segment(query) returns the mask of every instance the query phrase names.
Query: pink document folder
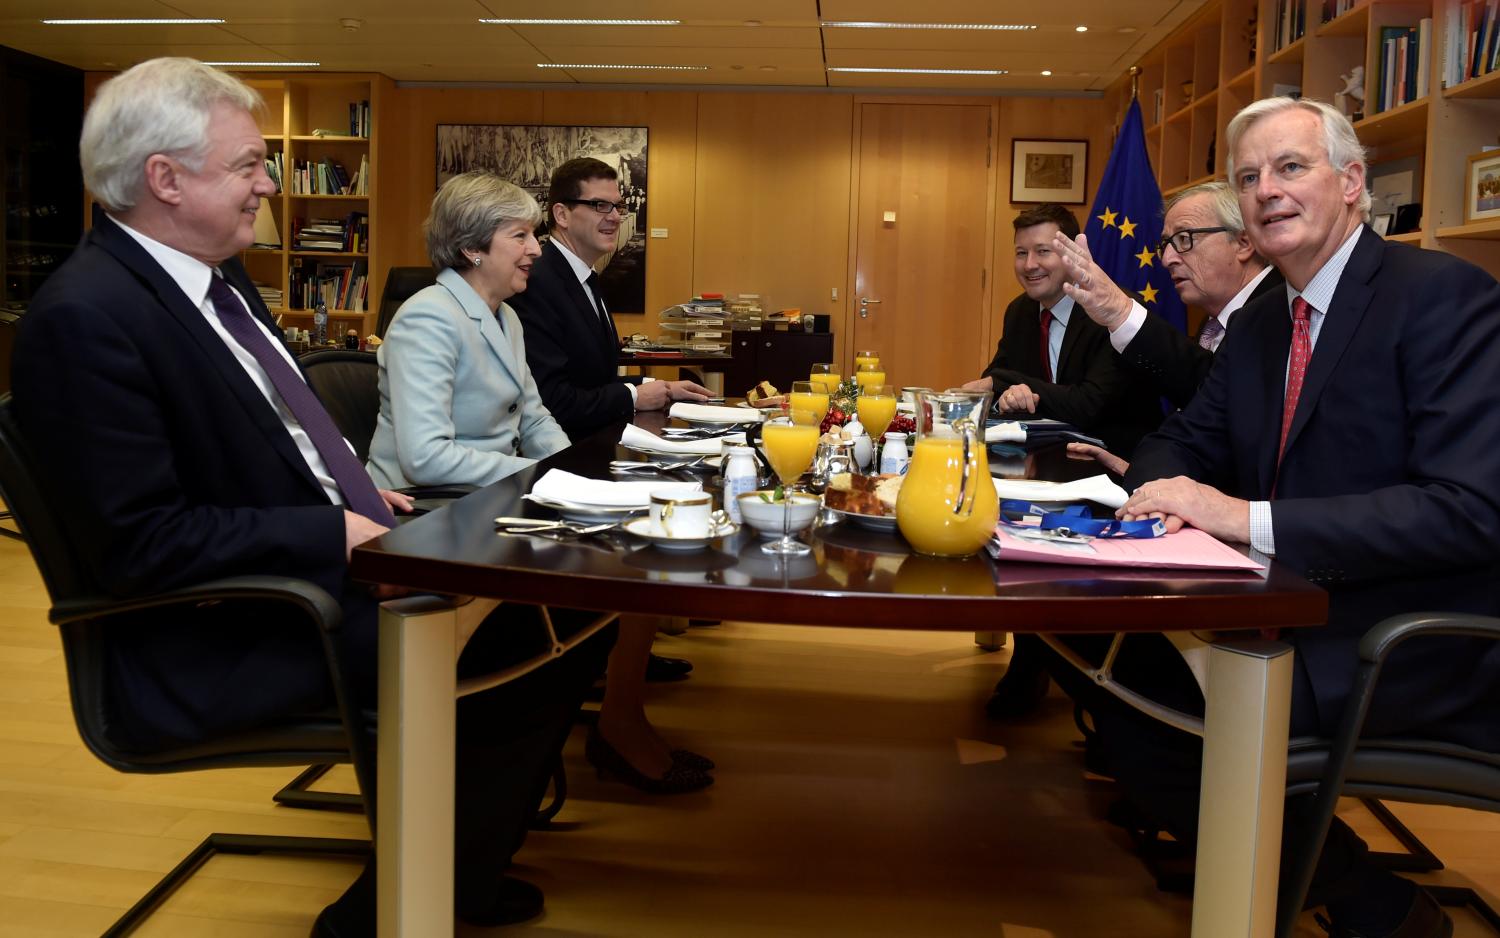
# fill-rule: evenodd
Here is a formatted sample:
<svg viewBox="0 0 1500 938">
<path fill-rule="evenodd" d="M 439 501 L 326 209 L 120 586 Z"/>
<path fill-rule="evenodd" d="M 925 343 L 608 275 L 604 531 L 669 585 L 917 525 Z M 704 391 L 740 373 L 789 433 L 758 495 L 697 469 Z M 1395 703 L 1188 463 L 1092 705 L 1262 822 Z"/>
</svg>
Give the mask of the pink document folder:
<svg viewBox="0 0 1500 938">
<path fill-rule="evenodd" d="M 1003 524 L 997 528 L 990 552 L 999 560 L 1095 566 L 1136 567 L 1170 569 L 1236 570 L 1261 571 L 1264 566 L 1202 531 L 1186 527 L 1176 533 L 1148 539 L 1124 538 L 1098 538 L 1082 543 L 1056 543 L 1018 537 Z"/>
</svg>

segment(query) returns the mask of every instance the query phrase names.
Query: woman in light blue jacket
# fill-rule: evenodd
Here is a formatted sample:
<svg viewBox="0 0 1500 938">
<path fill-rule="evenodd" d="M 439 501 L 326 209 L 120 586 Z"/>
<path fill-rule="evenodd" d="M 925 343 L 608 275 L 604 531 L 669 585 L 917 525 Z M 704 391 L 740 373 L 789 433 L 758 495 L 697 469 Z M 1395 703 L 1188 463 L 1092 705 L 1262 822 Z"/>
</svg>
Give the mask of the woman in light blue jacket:
<svg viewBox="0 0 1500 938">
<path fill-rule="evenodd" d="M 400 307 L 378 352 L 380 411 L 370 450 L 368 471 L 379 487 L 492 483 L 568 446 L 570 442 L 542 402 L 526 361 L 520 321 L 504 300 L 525 289 L 533 261 L 541 252 L 534 233 L 541 216 L 535 201 L 528 193 L 492 174 L 475 172 L 453 177 L 436 194 L 424 229 L 430 258 L 439 272 L 436 284 L 415 294 Z"/>
</svg>

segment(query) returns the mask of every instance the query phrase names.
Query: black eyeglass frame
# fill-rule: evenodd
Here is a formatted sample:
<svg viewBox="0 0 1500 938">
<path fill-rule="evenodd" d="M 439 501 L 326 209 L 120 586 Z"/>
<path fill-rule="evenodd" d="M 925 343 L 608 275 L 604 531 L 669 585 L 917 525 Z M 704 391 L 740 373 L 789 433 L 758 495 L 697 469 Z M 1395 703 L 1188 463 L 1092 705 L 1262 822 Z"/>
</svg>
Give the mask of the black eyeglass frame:
<svg viewBox="0 0 1500 938">
<path fill-rule="evenodd" d="M 599 214 L 607 216 L 612 210 L 623 215 L 625 206 L 623 202 L 613 202 L 602 199 L 565 199 L 560 201 L 569 206 L 587 205 Z"/>
<path fill-rule="evenodd" d="M 1163 255 L 1166 248 L 1169 244 L 1180 254 L 1185 254 L 1193 250 L 1196 236 L 1224 232 L 1228 232 L 1228 228 L 1224 226 L 1180 229 L 1168 236 L 1161 237 L 1157 245 L 1158 255 Z M 1183 235 L 1187 235 L 1187 243 L 1186 247 L 1179 246 L 1176 242 Z"/>
</svg>

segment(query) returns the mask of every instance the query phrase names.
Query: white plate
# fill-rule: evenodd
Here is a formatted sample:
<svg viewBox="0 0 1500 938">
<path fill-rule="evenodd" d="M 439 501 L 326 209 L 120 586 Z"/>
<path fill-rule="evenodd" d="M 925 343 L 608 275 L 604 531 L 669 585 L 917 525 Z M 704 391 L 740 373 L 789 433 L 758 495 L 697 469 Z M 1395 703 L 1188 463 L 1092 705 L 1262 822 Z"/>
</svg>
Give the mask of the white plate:
<svg viewBox="0 0 1500 938">
<path fill-rule="evenodd" d="M 622 507 L 587 505 L 556 500 L 528 493 L 524 498 L 536 504 L 558 511 L 565 520 L 587 524 L 609 522 L 619 522 L 633 515 L 647 511 L 649 506 L 632 506 Z"/>
<path fill-rule="evenodd" d="M 895 534 L 898 530 L 896 516 L 875 516 L 827 508 L 842 520 L 847 520 L 858 526 L 871 530 Z"/>
<path fill-rule="evenodd" d="M 701 538 L 682 538 L 666 536 L 655 532 L 650 518 L 636 518 L 625 523 L 623 527 L 626 532 L 641 538 L 664 550 L 686 551 L 702 550 L 714 539 L 731 535 L 738 531 L 738 526 L 731 523 L 724 524 L 715 529 L 710 536 Z"/>
<path fill-rule="evenodd" d="M 761 423 L 762 417 L 758 411 L 738 420 L 676 417 L 693 427 L 700 428 L 722 428 Z"/>
</svg>

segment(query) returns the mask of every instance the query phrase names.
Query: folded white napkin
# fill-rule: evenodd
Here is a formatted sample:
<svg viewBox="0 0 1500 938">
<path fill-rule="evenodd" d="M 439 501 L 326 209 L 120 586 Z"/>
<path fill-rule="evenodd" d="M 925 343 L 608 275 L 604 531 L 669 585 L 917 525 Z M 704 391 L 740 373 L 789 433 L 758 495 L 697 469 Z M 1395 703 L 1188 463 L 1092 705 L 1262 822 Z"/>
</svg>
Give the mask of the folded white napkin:
<svg viewBox="0 0 1500 938">
<path fill-rule="evenodd" d="M 1104 474 L 1066 483 L 1057 483 L 1034 480 L 993 479 L 998 496 L 1002 499 L 1014 499 L 1038 502 L 1062 502 L 1093 501 L 1112 508 L 1118 508 L 1124 505 L 1128 497 L 1126 492 Z"/>
<path fill-rule="evenodd" d="M 694 482 L 631 481 L 611 481 L 584 477 L 558 469 L 551 469 L 533 485 L 531 495 L 582 506 L 625 508 L 635 507 L 644 508 L 649 507 L 651 493 L 668 490 L 684 492 L 701 491 L 701 484 Z"/>
<path fill-rule="evenodd" d="M 748 408 L 701 404 L 684 401 L 680 401 L 673 404 L 668 412 L 671 417 L 693 422 L 740 424 L 757 422 L 763 419 L 763 412 Z"/>
<path fill-rule="evenodd" d="M 985 428 L 985 443 L 1010 442 L 1025 442 L 1027 437 L 1025 428 L 1019 421 L 1006 421 Z"/>
<path fill-rule="evenodd" d="M 694 440 L 671 440 L 660 437 L 632 424 L 626 424 L 619 443 L 630 449 L 651 453 L 674 455 L 717 455 L 721 453 L 724 443 L 744 443 L 744 433 L 728 434 L 722 437 Z"/>
</svg>

